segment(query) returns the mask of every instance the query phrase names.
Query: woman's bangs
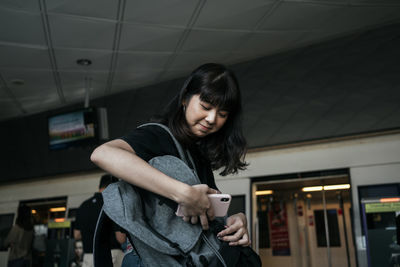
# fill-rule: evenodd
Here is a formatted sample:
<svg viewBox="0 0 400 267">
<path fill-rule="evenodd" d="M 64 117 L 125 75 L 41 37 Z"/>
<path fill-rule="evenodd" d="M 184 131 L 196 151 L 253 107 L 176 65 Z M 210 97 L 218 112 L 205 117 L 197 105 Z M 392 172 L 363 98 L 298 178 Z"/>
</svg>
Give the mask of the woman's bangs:
<svg viewBox="0 0 400 267">
<path fill-rule="evenodd" d="M 209 103 L 214 106 L 219 108 L 222 110 L 230 112 L 236 108 L 238 103 L 238 97 L 234 89 L 225 87 L 221 88 L 217 88 L 203 87 L 200 94 L 200 99 L 205 102 Z"/>
</svg>

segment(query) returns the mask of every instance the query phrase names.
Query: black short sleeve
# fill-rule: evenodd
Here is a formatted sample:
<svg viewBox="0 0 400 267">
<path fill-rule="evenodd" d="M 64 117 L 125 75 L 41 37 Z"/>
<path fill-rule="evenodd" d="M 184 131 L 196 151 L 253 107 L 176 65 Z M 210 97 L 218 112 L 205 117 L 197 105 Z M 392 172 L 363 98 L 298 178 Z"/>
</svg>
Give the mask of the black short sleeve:
<svg viewBox="0 0 400 267">
<path fill-rule="evenodd" d="M 148 161 L 154 157 L 159 156 L 167 155 L 171 155 L 179 157 L 178 152 L 173 141 L 167 132 L 161 127 L 152 125 L 141 127 L 134 130 L 128 134 L 120 138 L 128 143 L 139 157 L 146 161 Z"/>
<path fill-rule="evenodd" d="M 164 129 L 155 125 L 146 125 L 148 126 L 141 127 L 134 130 L 128 134 L 120 138 L 129 144 L 138 156 L 147 162 L 153 158 L 158 156 L 171 155 L 180 158 L 174 142 L 168 132 Z M 195 167 L 198 175 L 202 183 L 204 183 L 211 187 L 216 189 L 215 181 L 209 162 L 203 158 L 197 147 L 194 147 L 189 150 L 192 156 L 196 166 Z"/>
</svg>

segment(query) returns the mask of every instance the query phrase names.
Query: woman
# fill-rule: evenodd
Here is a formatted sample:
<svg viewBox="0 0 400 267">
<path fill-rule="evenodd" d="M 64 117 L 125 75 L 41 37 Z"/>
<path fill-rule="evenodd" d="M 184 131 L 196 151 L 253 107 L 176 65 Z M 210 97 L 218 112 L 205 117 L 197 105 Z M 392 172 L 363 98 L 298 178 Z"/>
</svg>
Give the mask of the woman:
<svg viewBox="0 0 400 267">
<path fill-rule="evenodd" d="M 5 246 L 10 247 L 10 250 L 8 260 L 8 267 L 29 267 L 31 264 L 31 258 L 33 234 L 33 226 L 31 213 L 31 209 L 24 205 L 20 205 L 18 209 L 16 224 L 13 226 L 5 240 Z"/>
<path fill-rule="evenodd" d="M 183 220 L 195 224 L 200 223 L 203 229 L 208 229 L 209 223 L 214 217 L 207 194 L 218 193 L 212 170 L 222 169 L 221 175 L 226 175 L 245 169 L 246 164 L 243 160 L 245 153 L 246 144 L 241 131 L 240 119 L 241 111 L 241 97 L 237 81 L 233 73 L 224 66 L 219 64 L 209 63 L 196 68 L 185 82 L 180 92 L 167 107 L 161 122 L 167 126 L 182 146 L 188 149 L 195 162 L 197 172 L 202 184 L 191 186 L 176 180 L 155 169 L 147 163 L 153 157 L 165 155 L 178 155 L 174 143 L 164 130 L 156 126 L 147 126 L 136 129 L 120 139 L 113 140 L 102 145 L 95 149 L 91 156 L 93 162 L 106 171 L 134 185 L 165 197 L 179 204 L 184 214 Z M 238 213 L 227 218 L 225 229 L 218 233 L 218 237 L 232 246 L 248 246 L 250 242 L 246 218 L 243 213 Z"/>
<path fill-rule="evenodd" d="M 74 243 L 74 257 L 70 262 L 70 267 L 81 267 L 83 262 L 83 244 L 81 240 L 75 240 Z"/>
</svg>

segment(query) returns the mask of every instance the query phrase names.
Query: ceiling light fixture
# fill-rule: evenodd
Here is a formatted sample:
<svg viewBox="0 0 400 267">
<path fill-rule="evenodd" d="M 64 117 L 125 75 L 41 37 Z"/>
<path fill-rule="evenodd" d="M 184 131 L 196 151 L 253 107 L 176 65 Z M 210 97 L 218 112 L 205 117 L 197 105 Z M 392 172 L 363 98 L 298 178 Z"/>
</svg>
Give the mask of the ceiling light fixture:
<svg viewBox="0 0 400 267">
<path fill-rule="evenodd" d="M 85 92 L 84 107 L 87 108 L 89 107 L 90 95 L 91 84 L 92 78 L 87 75 L 86 75 L 84 79 L 85 79 Z M 91 65 L 92 63 L 93 62 L 89 59 L 88 59 L 82 58 L 84 59 L 78 59 L 76 62 L 78 65 L 86 67 Z"/>
<path fill-rule="evenodd" d="M 17 86 L 21 86 L 25 84 L 25 81 L 22 79 L 14 79 L 10 81 L 10 83 Z"/>
<path fill-rule="evenodd" d="M 269 195 L 273 194 L 273 190 L 263 190 L 261 191 L 256 191 L 255 194 L 258 195 Z"/>
<path fill-rule="evenodd" d="M 303 186 L 302 191 L 305 192 L 319 191 L 323 190 L 323 186 L 314 186 L 312 187 L 304 187 Z"/>
<path fill-rule="evenodd" d="M 339 184 L 337 185 L 332 185 L 322 186 L 304 187 L 302 189 L 303 192 L 322 191 L 323 190 L 327 191 L 330 190 L 339 190 L 348 189 L 350 188 L 350 184 Z"/>
<path fill-rule="evenodd" d="M 50 208 L 50 212 L 55 212 L 66 211 L 66 208 L 64 207 L 58 207 L 56 208 Z"/>
<path fill-rule="evenodd" d="M 396 202 L 400 202 L 400 198 L 381 198 L 380 201 L 381 203 Z"/>
<path fill-rule="evenodd" d="M 350 184 L 340 184 L 336 185 L 330 185 L 324 186 L 324 190 L 335 190 L 348 189 L 350 188 Z"/>
<path fill-rule="evenodd" d="M 89 66 L 93 63 L 92 62 L 90 59 L 86 59 L 82 58 L 84 59 L 79 59 L 75 62 L 79 65 L 84 66 Z"/>
</svg>

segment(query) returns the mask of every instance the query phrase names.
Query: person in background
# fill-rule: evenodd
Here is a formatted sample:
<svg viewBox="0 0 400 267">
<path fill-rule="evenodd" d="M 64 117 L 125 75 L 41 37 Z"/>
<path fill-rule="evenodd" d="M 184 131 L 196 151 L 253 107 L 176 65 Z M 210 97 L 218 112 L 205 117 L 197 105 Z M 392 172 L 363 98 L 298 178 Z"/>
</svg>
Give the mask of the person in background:
<svg viewBox="0 0 400 267">
<path fill-rule="evenodd" d="M 81 240 L 75 240 L 74 245 L 74 255 L 75 255 L 73 259 L 72 259 L 70 263 L 70 267 L 82 267 L 83 259 L 83 244 Z"/>
<path fill-rule="evenodd" d="M 118 179 L 108 174 L 104 174 L 101 178 L 98 191 L 90 198 L 84 201 L 77 210 L 74 233 L 74 240 L 82 240 L 83 244 L 83 251 L 84 251 L 82 267 L 93 267 L 93 240 L 98 217 L 102 208 L 103 200 L 101 192 L 110 184 L 118 181 Z M 118 242 L 115 237 L 114 232 L 110 232 L 110 238 L 112 258 L 114 267 L 120 267 L 124 255 Z"/>
<path fill-rule="evenodd" d="M 124 253 L 124 256 L 121 267 L 143 267 L 143 265 L 140 258 L 137 254 L 126 233 L 125 230 L 119 227 L 120 228 L 115 231 L 116 238 L 119 243 L 120 243 Z"/>
<path fill-rule="evenodd" d="M 33 222 L 30 208 L 24 205 L 19 205 L 18 211 L 15 225 L 13 226 L 5 240 L 4 243 L 5 246 L 10 248 L 8 260 L 8 267 L 27 267 L 31 266 L 32 254 L 33 230 Z"/>
</svg>

